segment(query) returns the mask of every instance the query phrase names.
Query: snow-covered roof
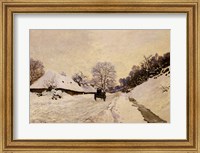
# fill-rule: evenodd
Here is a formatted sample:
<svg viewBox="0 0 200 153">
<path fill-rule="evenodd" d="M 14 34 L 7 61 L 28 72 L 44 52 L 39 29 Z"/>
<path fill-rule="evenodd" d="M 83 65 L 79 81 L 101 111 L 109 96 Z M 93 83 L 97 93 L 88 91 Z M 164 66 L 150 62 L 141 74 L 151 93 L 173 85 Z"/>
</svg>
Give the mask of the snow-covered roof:
<svg viewBox="0 0 200 153">
<path fill-rule="evenodd" d="M 96 92 L 96 89 L 94 88 L 90 85 L 84 85 L 86 86 L 82 86 L 82 88 L 85 93 L 89 93 Z"/>
<path fill-rule="evenodd" d="M 74 91 L 83 92 L 84 90 L 74 81 L 73 80 L 71 77 L 65 76 L 52 71 L 47 71 L 44 75 L 35 82 L 30 86 L 30 89 L 39 89 L 43 88 L 47 89 L 50 85 L 54 86 L 56 88 L 60 88 Z"/>
</svg>

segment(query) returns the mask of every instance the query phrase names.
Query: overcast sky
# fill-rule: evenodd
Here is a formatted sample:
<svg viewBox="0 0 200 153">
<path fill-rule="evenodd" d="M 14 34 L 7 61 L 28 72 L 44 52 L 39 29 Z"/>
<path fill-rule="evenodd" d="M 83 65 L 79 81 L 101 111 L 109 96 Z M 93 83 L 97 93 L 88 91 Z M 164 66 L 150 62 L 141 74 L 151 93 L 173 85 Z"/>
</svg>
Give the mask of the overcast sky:
<svg viewBox="0 0 200 153">
<path fill-rule="evenodd" d="M 59 72 L 64 71 L 68 75 L 72 76 L 75 73 L 81 71 L 86 75 L 91 78 L 91 70 L 94 65 L 98 62 L 103 62 L 105 61 L 110 62 L 114 65 L 117 72 L 117 83 L 119 78 L 126 77 L 129 73 L 133 65 L 137 65 L 143 60 L 143 56 L 146 55 L 146 56 L 157 53 L 160 55 L 170 51 L 170 30 L 30 30 L 30 57 L 42 61 L 45 67 L 45 70 L 53 70 Z"/>
</svg>

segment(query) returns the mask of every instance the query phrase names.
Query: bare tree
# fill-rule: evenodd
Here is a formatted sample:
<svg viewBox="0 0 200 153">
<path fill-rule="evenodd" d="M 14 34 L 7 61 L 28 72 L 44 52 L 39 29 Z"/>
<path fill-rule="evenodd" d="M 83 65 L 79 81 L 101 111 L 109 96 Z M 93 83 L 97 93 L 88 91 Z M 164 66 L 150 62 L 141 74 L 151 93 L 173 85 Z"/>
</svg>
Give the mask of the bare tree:
<svg viewBox="0 0 200 153">
<path fill-rule="evenodd" d="M 32 84 L 43 75 L 45 71 L 44 72 L 44 67 L 42 62 L 38 60 L 35 60 L 31 58 L 30 61 L 30 86 Z"/>
<path fill-rule="evenodd" d="M 88 85 L 88 77 L 83 74 L 84 73 L 80 71 L 79 73 L 75 73 L 72 77 L 73 80 L 77 83 L 78 83 L 79 87 L 80 86 L 84 85 L 82 86 Z"/>
<path fill-rule="evenodd" d="M 94 85 L 98 88 L 102 88 L 105 91 L 114 86 L 115 82 L 116 74 L 115 68 L 111 63 L 107 62 L 98 62 L 92 69 L 92 73 L 93 77 L 92 81 Z"/>
</svg>

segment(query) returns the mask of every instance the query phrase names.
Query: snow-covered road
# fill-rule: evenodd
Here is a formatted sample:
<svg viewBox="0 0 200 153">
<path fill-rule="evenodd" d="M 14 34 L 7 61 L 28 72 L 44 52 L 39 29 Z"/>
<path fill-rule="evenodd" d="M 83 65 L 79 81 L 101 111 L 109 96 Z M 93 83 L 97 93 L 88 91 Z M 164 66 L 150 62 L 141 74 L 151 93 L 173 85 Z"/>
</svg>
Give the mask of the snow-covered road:
<svg viewBox="0 0 200 153">
<path fill-rule="evenodd" d="M 126 94 L 121 93 L 107 94 L 107 98 L 105 102 L 100 99 L 94 100 L 94 95 L 83 95 L 71 96 L 67 94 L 64 94 L 62 99 L 52 100 L 50 95 L 43 96 L 39 97 L 34 93 L 30 93 L 30 122 L 33 123 L 141 123 L 145 122 L 141 114 L 136 107 L 133 107 Z"/>
</svg>

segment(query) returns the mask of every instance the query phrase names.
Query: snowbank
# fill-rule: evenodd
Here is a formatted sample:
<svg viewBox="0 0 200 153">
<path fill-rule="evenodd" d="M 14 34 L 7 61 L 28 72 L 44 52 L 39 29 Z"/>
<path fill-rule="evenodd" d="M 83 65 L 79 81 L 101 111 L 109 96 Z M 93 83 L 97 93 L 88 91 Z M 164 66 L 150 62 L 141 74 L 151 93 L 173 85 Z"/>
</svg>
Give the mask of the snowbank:
<svg viewBox="0 0 200 153">
<path fill-rule="evenodd" d="M 96 89 L 94 88 L 90 85 L 84 85 L 86 86 L 82 86 L 82 88 L 85 94 L 86 93 L 92 93 L 96 92 Z"/>
<path fill-rule="evenodd" d="M 138 103 L 139 104 L 143 105 L 161 118 L 167 121 L 168 122 L 170 122 L 170 77 L 164 74 L 156 78 L 151 78 L 146 82 L 136 87 L 129 93 L 128 94 L 130 98 L 134 98 Z"/>
<path fill-rule="evenodd" d="M 113 103 L 112 102 L 109 109 L 111 110 L 111 111 L 115 120 L 115 122 L 122 123 L 147 123 L 144 120 L 143 116 L 141 114 L 137 109 L 137 107 L 133 107 L 132 104 L 132 102 L 130 102 L 128 97 L 127 94 L 119 93 L 118 93 L 119 95 Z"/>
</svg>

